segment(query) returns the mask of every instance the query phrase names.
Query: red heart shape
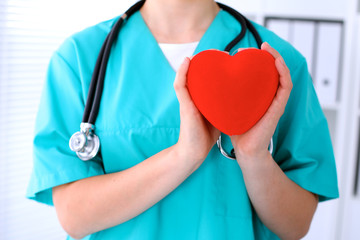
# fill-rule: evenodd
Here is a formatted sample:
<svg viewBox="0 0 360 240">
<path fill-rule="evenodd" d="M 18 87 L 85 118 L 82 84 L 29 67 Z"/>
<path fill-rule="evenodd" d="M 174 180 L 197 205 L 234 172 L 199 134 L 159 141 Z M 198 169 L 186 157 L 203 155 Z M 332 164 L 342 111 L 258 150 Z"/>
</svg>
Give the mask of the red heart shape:
<svg viewBox="0 0 360 240">
<path fill-rule="evenodd" d="M 249 48 L 241 51 L 232 56 L 224 52 L 216 50 L 207 50 L 199 53 L 192 58 L 187 75 L 187 86 L 193 101 L 198 109 L 211 124 L 222 132 L 228 135 L 239 135 L 244 133 L 257 123 L 266 112 L 275 96 L 279 83 L 279 75 L 275 65 L 275 59 L 271 54 L 263 50 Z"/>
</svg>

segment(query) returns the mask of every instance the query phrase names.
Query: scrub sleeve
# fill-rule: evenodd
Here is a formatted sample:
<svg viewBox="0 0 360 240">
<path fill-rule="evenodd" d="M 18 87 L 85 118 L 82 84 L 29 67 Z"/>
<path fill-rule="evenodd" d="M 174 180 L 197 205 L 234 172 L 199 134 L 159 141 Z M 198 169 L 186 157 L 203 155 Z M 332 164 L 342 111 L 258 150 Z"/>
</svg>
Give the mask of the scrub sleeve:
<svg viewBox="0 0 360 240">
<path fill-rule="evenodd" d="M 276 137 L 274 158 L 278 164 L 288 177 L 303 188 L 319 195 L 319 201 L 329 200 L 338 197 L 337 179 L 334 155 L 330 138 L 327 121 L 322 111 L 314 90 L 311 79 L 307 73 L 306 61 L 301 61 L 293 71 L 292 74 L 294 81 L 293 89 L 286 108 L 286 112 L 279 122 Z"/>
<path fill-rule="evenodd" d="M 83 113 L 86 96 L 83 95 L 82 90 L 88 83 L 82 83 L 78 77 L 80 69 L 75 70 L 63 56 L 58 51 L 54 53 L 49 65 L 45 84 L 41 99 L 38 113 L 36 121 L 33 154 L 34 166 L 27 193 L 27 197 L 49 205 L 53 205 L 52 196 L 52 188 L 62 184 L 97 175 L 104 174 L 101 158 L 97 157 L 91 161 L 82 161 L 69 149 L 69 138 L 74 132 L 79 131 Z M 67 52 L 71 45 L 70 39 L 61 46 L 61 51 Z"/>
<path fill-rule="evenodd" d="M 320 201 L 338 198 L 337 177 L 334 155 L 327 122 L 317 97 L 307 65 L 305 58 L 295 49 L 288 43 L 282 40 L 270 31 L 264 31 L 263 38 L 271 44 L 283 57 L 290 71 L 293 87 L 284 113 L 279 122 L 274 135 L 274 150 L 273 157 L 280 167 L 289 178 L 303 188 L 318 195 Z"/>
</svg>

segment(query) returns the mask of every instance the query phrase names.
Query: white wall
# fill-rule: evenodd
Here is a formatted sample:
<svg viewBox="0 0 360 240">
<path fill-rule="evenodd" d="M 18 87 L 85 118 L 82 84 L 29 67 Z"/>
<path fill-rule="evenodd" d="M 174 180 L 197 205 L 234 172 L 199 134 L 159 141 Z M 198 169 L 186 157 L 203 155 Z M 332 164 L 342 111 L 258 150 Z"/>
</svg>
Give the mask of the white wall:
<svg viewBox="0 0 360 240">
<path fill-rule="evenodd" d="M 72 1 L 68 0 L 57 1 L 36 0 L 0 0 L 0 240 L 20 240 L 43 239 L 54 240 L 65 239 L 65 234 L 57 220 L 54 208 L 25 199 L 25 194 L 32 167 L 32 136 L 36 111 L 39 101 L 41 89 L 49 59 L 53 52 L 67 36 L 86 27 L 118 15 L 135 1 L 104 0 L 103 1 L 85 0 Z"/>
</svg>

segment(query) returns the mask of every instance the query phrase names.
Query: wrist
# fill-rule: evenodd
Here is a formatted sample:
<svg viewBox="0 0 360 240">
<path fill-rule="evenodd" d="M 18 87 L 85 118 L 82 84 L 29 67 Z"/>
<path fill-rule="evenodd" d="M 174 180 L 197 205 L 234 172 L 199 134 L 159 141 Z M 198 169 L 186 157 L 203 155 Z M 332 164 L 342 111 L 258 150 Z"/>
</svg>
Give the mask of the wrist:
<svg viewBox="0 0 360 240">
<path fill-rule="evenodd" d="M 235 149 L 236 160 L 241 168 L 242 169 L 256 167 L 259 165 L 263 166 L 264 165 L 268 162 L 273 160 L 272 156 L 268 150 L 261 151 L 247 152 L 239 150 L 240 149 Z"/>
<path fill-rule="evenodd" d="M 202 163 L 205 159 L 207 157 L 204 157 L 204 158 L 191 153 L 187 151 L 178 143 L 177 143 L 171 147 L 171 152 L 178 164 L 183 165 L 187 168 L 189 168 L 192 172 L 196 170 Z"/>
</svg>

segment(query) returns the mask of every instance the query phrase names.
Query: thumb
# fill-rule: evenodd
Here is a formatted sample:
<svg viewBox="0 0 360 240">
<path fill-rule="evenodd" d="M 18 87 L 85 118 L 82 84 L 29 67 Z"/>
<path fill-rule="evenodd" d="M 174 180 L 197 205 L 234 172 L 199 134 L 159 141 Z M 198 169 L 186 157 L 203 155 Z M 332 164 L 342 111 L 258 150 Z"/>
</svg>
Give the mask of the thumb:
<svg viewBox="0 0 360 240">
<path fill-rule="evenodd" d="M 178 99 L 181 104 L 187 104 L 192 103 L 192 101 L 190 95 L 186 86 L 187 77 L 187 73 L 190 63 L 190 59 L 186 57 L 180 67 L 176 75 L 174 83 L 174 88 Z"/>
</svg>

